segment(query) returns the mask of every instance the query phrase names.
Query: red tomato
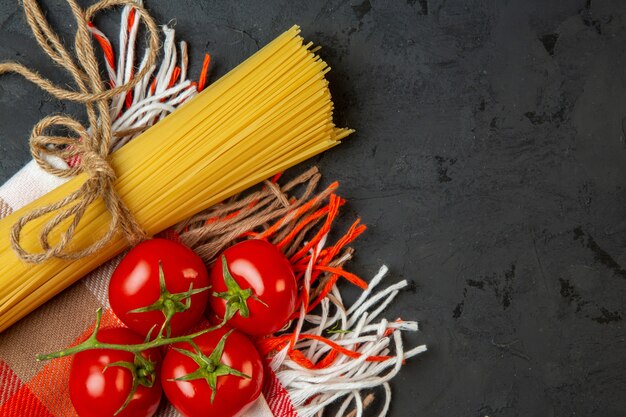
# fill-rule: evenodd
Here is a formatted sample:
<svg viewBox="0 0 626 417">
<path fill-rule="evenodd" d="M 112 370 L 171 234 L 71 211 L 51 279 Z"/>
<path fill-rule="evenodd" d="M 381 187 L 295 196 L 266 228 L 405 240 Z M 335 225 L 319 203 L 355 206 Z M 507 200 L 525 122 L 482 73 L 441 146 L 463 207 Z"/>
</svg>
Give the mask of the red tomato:
<svg viewBox="0 0 626 417">
<path fill-rule="evenodd" d="M 222 255 L 226 260 L 228 270 L 236 283 L 242 290 L 251 290 L 250 294 L 245 301 L 249 310 L 249 316 L 245 318 L 245 312 L 239 311 L 228 321 L 230 325 L 252 336 L 262 336 L 271 334 L 282 328 L 288 321 L 295 309 L 297 298 L 297 283 L 289 261 L 280 251 L 277 247 L 268 242 L 261 240 L 246 240 L 226 249 L 213 265 L 210 274 L 210 282 L 214 296 L 210 297 L 210 304 L 213 311 L 222 319 L 226 313 L 228 297 L 225 293 L 229 290 L 224 276 Z"/>
<path fill-rule="evenodd" d="M 69 383 L 70 397 L 76 411 L 80 417 L 112 417 L 126 401 L 133 386 L 133 378 L 130 370 L 120 366 L 110 366 L 105 371 L 105 366 L 112 363 L 122 361 L 134 363 L 134 354 L 125 351 L 102 349 L 94 349 L 77 353 L 73 357 L 70 372 Z M 157 349 L 152 349 L 142 353 L 143 357 L 155 363 L 155 368 L 152 387 L 139 385 L 131 400 L 123 410 L 118 413 L 115 417 L 152 417 L 157 410 L 162 394 L 161 384 L 158 369 L 161 357 Z M 98 341 L 119 344 L 137 344 L 143 342 L 143 337 L 126 328 L 107 328 L 99 330 L 97 337 Z"/>
<path fill-rule="evenodd" d="M 176 343 L 164 358 L 161 377 L 163 388 L 167 397 L 177 410 L 186 417 L 230 417 L 239 416 L 257 399 L 261 392 L 264 373 L 263 364 L 258 352 L 250 340 L 243 334 L 235 330 L 221 328 L 193 339 L 204 356 L 193 358 L 189 356 L 197 355 L 196 350 L 188 343 Z M 214 380 L 215 390 L 210 387 L 210 380 Z M 214 371 L 213 376 L 210 375 L 210 369 Z M 175 380 L 184 377 L 188 380 Z M 181 353 L 183 349 L 187 354 Z M 198 363 L 202 363 L 202 368 Z"/>
<path fill-rule="evenodd" d="M 165 320 L 164 312 L 156 307 L 170 308 L 172 316 L 170 324 L 172 336 L 181 335 L 201 318 L 209 296 L 209 291 L 205 290 L 187 297 L 184 293 L 189 292 L 191 285 L 195 291 L 208 286 L 208 274 L 202 259 L 187 247 L 179 243 L 163 239 L 151 239 L 143 242 L 134 247 L 122 260 L 114 272 L 109 285 L 109 300 L 112 309 L 125 325 L 145 336 L 154 327 L 152 338 L 157 336 Z M 161 295 L 160 281 L 161 269 L 170 300 L 169 304 Z M 142 308 L 153 311 L 131 312 Z M 189 300 L 190 306 L 186 307 Z"/>
</svg>

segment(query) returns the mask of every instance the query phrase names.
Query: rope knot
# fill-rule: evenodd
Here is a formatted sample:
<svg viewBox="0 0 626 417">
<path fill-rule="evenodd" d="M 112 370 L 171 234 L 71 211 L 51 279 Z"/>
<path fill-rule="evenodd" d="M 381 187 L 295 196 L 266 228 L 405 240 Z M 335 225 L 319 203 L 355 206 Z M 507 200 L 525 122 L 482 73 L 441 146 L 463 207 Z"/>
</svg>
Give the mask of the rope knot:
<svg viewBox="0 0 626 417">
<path fill-rule="evenodd" d="M 87 173 L 92 178 L 100 179 L 108 183 L 113 183 L 117 177 L 108 160 L 108 156 L 102 156 L 96 152 L 92 151 L 85 151 L 81 157 L 81 166 L 80 164 L 81 171 Z"/>
<path fill-rule="evenodd" d="M 42 169 L 54 175 L 66 178 L 84 174 L 88 177 L 78 189 L 58 202 L 36 209 L 20 218 L 11 229 L 11 246 L 20 258 L 26 262 L 39 263 L 51 258 L 76 259 L 91 255 L 106 246 L 115 235 L 121 232 L 132 245 L 147 237 L 115 189 L 116 174 L 110 164 L 109 157 L 113 135 L 109 101 L 118 95 L 124 95 L 146 76 L 155 62 L 159 46 L 158 29 L 154 21 L 140 3 L 134 0 L 103 0 L 84 10 L 79 7 L 75 0 L 67 0 L 77 23 L 77 30 L 75 38 L 75 58 L 70 54 L 51 27 L 35 0 L 22 0 L 27 21 L 38 43 L 50 58 L 69 72 L 78 87 L 78 91 L 65 89 L 55 85 L 35 72 L 18 63 L 11 62 L 0 64 L 0 74 L 11 72 L 18 73 L 58 99 L 68 100 L 84 104 L 89 121 L 89 128 L 85 128 L 79 121 L 66 115 L 52 115 L 44 118 L 34 126 L 30 139 L 31 154 Z M 97 13 L 108 8 L 121 5 L 130 5 L 142 19 L 150 34 L 149 54 L 143 67 L 135 77 L 127 83 L 108 90 L 100 76 L 100 71 L 93 47 L 89 25 Z M 94 243 L 84 248 L 72 248 L 71 242 L 81 219 L 89 207 L 98 200 L 102 201 L 111 218 L 107 231 Z M 30 252 L 23 247 L 20 238 L 25 225 L 35 220 L 46 217 L 39 233 L 40 252 Z M 76 156 L 80 157 L 81 164 L 68 168 L 60 168 L 52 162 L 55 156 L 66 160 Z M 50 243 L 50 235 L 58 228 L 62 229 L 55 243 Z M 67 136 L 51 134 L 54 128 L 66 131 Z"/>
</svg>

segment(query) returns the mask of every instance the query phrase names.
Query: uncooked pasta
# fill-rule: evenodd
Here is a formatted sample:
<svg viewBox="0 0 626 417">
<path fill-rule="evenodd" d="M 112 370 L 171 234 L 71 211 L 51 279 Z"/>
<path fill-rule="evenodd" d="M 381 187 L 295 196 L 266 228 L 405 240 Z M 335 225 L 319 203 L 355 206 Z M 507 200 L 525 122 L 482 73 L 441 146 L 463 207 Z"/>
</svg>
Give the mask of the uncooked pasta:
<svg viewBox="0 0 626 417">
<path fill-rule="evenodd" d="M 335 127 L 332 120 L 333 106 L 325 75 L 329 68 L 316 54 L 312 44 L 304 44 L 298 26 L 294 26 L 166 118 L 111 155 L 111 164 L 118 176 L 114 186 L 148 236 L 152 235 L 281 171 L 334 146 L 353 131 Z M 0 221 L 0 306 L 0 332 L 5 329 L 102 263 L 124 250 L 128 244 L 121 233 L 94 255 L 72 261 L 54 258 L 39 264 L 26 264 L 11 249 L 8 237 L 12 226 L 20 217 L 36 208 L 56 202 L 79 188 L 87 177 L 82 174 L 34 202 Z M 82 219 L 71 243 L 73 248 L 81 248 L 94 242 L 107 231 L 110 217 L 102 202 L 98 201 L 89 207 Z M 22 232 L 21 247 L 32 252 L 40 252 L 39 231 L 56 213 L 51 213 L 27 223 Z M 52 234 L 51 243 L 58 239 L 69 219 Z"/>
</svg>

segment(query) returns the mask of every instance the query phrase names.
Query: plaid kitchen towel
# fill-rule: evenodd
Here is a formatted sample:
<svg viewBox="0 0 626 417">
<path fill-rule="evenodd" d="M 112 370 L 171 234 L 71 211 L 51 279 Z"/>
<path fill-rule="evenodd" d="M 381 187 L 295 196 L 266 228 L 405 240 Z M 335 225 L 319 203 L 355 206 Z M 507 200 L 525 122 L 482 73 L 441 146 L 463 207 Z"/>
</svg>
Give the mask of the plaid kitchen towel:
<svg viewBox="0 0 626 417">
<path fill-rule="evenodd" d="M 319 178 L 304 187 L 307 197 L 301 197 L 302 206 L 295 207 L 262 233 L 282 235 L 273 237 L 295 243 L 299 274 L 304 276 L 298 317 L 290 333 L 264 339 L 265 345 L 258 345 L 263 354 L 275 352 L 270 364 L 275 373 L 268 369 L 262 397 L 245 413 L 245 417 L 313 417 L 330 404 L 338 405 L 338 415 L 358 413 L 372 401 L 371 389 L 382 389 L 382 417 L 389 411 L 391 394 L 389 382 L 399 371 L 406 360 L 425 351 L 425 345 L 408 350 L 403 347 L 401 332 L 418 330 L 417 322 L 398 319 L 393 322 L 378 316 L 408 282 L 403 280 L 381 290 L 378 286 L 387 272 L 386 266 L 368 283 L 340 268 L 351 256 L 352 250 L 346 246 L 366 229 L 358 220 L 332 245 L 325 247 L 331 224 L 344 200 L 334 194 L 335 182 L 317 196 L 311 196 Z M 109 307 L 107 296 L 109 278 L 123 254 L 101 266 L 14 325 L 0 335 L 0 417 L 72 417 L 77 415 L 69 398 L 68 380 L 71 357 L 44 362 L 35 361 L 36 354 L 53 352 L 78 342 L 93 332 L 96 309 L 103 308 L 102 326 L 121 324 Z M 110 101 L 110 111 L 116 118 L 112 127 L 116 135 L 111 149 L 116 150 L 202 90 L 206 83 L 210 57 L 206 55 L 198 83 L 187 80 L 187 46 L 183 41 L 176 45 L 173 29 L 164 25 L 163 58 L 159 67 L 148 73 L 131 94 L 121 94 Z M 136 42 L 139 22 L 135 17 L 133 7 L 126 6 L 121 13 L 120 34 L 117 53 L 105 35 L 91 24 L 90 30 L 102 49 L 110 86 L 127 84 L 135 73 Z M 61 185 L 64 181 L 45 172 L 32 160 L 0 188 L 0 219 Z M 344 306 L 336 283 L 342 277 L 365 290 L 352 306 Z M 157 417 L 179 416 L 174 408 L 163 400 Z M 48 161 L 64 168 L 80 164 L 80 157 L 74 157 L 66 161 Z M 275 193 L 289 206 L 290 200 L 270 181 L 268 190 Z M 318 283 L 313 292 L 311 284 L 322 273 L 329 279 Z M 309 241 L 304 237 L 315 225 L 315 236 Z M 320 323 L 312 329 L 303 327 L 305 323 Z M 318 305 L 321 315 L 313 311 Z M 329 203 L 321 207 L 327 197 Z"/>
</svg>

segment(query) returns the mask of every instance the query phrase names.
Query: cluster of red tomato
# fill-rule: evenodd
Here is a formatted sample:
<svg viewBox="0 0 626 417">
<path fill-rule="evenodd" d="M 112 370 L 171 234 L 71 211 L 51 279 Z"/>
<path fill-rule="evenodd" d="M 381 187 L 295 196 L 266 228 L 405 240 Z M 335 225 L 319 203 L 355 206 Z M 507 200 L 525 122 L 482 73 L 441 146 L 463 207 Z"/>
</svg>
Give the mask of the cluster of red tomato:
<svg viewBox="0 0 626 417">
<path fill-rule="evenodd" d="M 104 343 L 123 345 L 154 344 L 154 340 L 169 341 L 161 348 L 155 347 L 136 353 L 114 349 L 93 349 L 77 353 L 73 359 L 70 378 L 70 397 L 79 417 L 150 417 L 157 411 L 163 393 L 179 412 L 188 417 L 220 416 L 225 417 L 240 415 L 260 395 L 265 367 L 253 343 L 254 338 L 274 333 L 288 322 L 296 307 L 297 284 L 289 262 L 276 247 L 265 241 L 248 240 L 228 248 L 214 263 L 208 273 L 202 260 L 190 249 L 178 243 L 162 239 L 153 239 L 142 243 L 132 249 L 115 270 L 109 285 L 109 299 L 112 310 L 127 327 L 108 328 L 97 331 L 97 340 Z M 185 337 L 191 330 L 200 334 L 199 322 L 216 329 L 193 338 Z"/>
</svg>

